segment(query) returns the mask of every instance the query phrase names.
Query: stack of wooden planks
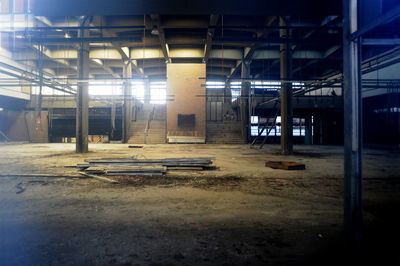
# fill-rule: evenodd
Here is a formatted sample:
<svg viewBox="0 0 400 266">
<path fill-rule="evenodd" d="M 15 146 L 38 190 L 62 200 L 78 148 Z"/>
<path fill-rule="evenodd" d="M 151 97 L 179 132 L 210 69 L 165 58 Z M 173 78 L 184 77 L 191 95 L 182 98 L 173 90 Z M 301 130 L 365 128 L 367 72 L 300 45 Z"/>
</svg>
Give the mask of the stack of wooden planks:
<svg viewBox="0 0 400 266">
<path fill-rule="evenodd" d="M 94 178 L 95 175 L 112 176 L 160 176 L 165 175 L 168 170 L 215 170 L 216 166 L 213 163 L 214 157 L 202 157 L 198 158 L 174 158 L 152 159 L 117 158 L 90 159 L 86 160 L 84 164 L 78 164 L 77 167 L 81 169 L 80 173 L 86 176 Z M 98 179 L 107 182 L 104 177 Z M 113 180 L 110 179 L 111 184 Z"/>
<path fill-rule="evenodd" d="M 204 170 L 212 170 L 216 167 L 212 165 L 215 158 L 213 157 L 207 157 L 205 158 L 176 158 L 154 159 L 143 159 L 121 158 L 97 159 L 91 159 L 85 160 L 86 164 L 78 164 L 77 167 L 80 168 L 86 168 L 96 166 L 137 166 L 135 167 L 144 166 L 161 166 L 169 168 L 201 168 Z"/>
</svg>

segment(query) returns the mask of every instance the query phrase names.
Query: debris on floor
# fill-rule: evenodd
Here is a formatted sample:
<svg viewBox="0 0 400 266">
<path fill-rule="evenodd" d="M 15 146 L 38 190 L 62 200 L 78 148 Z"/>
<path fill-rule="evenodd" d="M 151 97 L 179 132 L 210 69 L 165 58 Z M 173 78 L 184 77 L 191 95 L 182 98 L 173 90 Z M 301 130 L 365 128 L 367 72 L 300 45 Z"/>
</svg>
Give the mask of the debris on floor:
<svg viewBox="0 0 400 266">
<path fill-rule="evenodd" d="M 214 157 L 208 157 L 204 158 L 178 158 L 156 159 L 144 159 L 122 158 L 96 159 L 91 159 L 85 160 L 88 164 L 78 164 L 77 167 L 80 168 L 87 168 L 95 166 L 137 166 L 160 166 L 169 168 L 176 167 L 186 167 L 191 168 L 196 167 L 200 167 L 204 170 L 215 170 L 215 166 L 211 164 L 213 164 Z"/>
<path fill-rule="evenodd" d="M 153 159 L 120 158 L 114 158 L 92 159 L 85 160 L 86 164 L 77 164 L 76 168 L 80 168 L 80 174 L 106 182 L 115 184 L 117 181 L 104 177 L 105 176 L 162 176 L 166 174 L 168 170 L 213 170 L 217 169 L 215 165 L 212 164 L 216 157 L 206 157 L 204 158 L 175 158 Z"/>
<path fill-rule="evenodd" d="M 128 148 L 143 148 L 143 146 L 137 145 L 129 145 Z"/>
<path fill-rule="evenodd" d="M 101 181 L 113 184 L 118 184 L 118 181 L 113 180 L 105 177 L 91 174 L 83 172 L 83 171 L 78 172 L 82 175 L 86 176 L 87 177 L 93 178 Z"/>
<path fill-rule="evenodd" d="M 269 167 L 274 169 L 293 170 L 305 170 L 305 165 L 300 163 L 284 161 L 267 161 L 265 164 L 266 167 Z"/>
</svg>

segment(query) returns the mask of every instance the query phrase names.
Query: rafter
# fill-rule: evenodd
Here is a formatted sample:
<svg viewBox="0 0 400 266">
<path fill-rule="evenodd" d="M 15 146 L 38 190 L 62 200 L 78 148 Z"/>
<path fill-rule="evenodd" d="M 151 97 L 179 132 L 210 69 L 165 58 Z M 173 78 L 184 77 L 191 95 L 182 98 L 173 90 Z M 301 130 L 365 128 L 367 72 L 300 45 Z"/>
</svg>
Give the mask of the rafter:
<svg viewBox="0 0 400 266">
<path fill-rule="evenodd" d="M 131 63 L 129 48 L 119 46 L 119 45 L 115 43 L 111 43 L 111 47 L 117 50 L 121 57 L 125 65 Z M 94 16 L 92 20 L 91 25 L 95 26 L 99 26 L 104 25 L 106 24 L 103 17 L 98 16 Z M 119 36 L 115 33 L 107 29 L 101 29 L 102 33 L 108 36 L 114 37 L 118 37 Z M 141 68 L 137 67 L 137 64 L 132 64 L 132 69 L 134 69 L 137 74 L 141 75 L 145 72 Z"/>
<path fill-rule="evenodd" d="M 340 46 L 334 46 L 326 50 L 322 58 L 318 59 L 314 59 L 301 66 L 298 67 L 291 72 L 294 74 L 310 66 L 322 61 L 324 59 L 325 59 L 337 51 L 342 47 Z"/>
<path fill-rule="evenodd" d="M 167 43 L 166 41 L 164 29 L 162 28 L 160 20 L 160 15 L 156 14 L 151 14 L 151 18 L 153 26 L 155 26 L 158 31 L 158 35 L 162 51 L 166 62 L 170 62 L 169 52 L 169 48 Z"/>
<path fill-rule="evenodd" d="M 254 53 L 259 47 L 259 43 L 254 43 L 249 47 L 245 48 L 243 60 L 246 61 L 250 61 L 251 60 Z M 239 60 L 235 68 L 231 70 L 231 74 L 230 74 L 227 79 L 227 83 L 241 68 L 242 62 L 242 60 Z M 276 21 L 277 17 L 275 16 L 269 16 L 265 22 L 265 26 L 270 26 Z M 264 30 L 257 33 L 257 38 L 262 38 L 266 37 L 269 33 L 270 31 L 267 29 Z"/>
<path fill-rule="evenodd" d="M 111 68 L 107 66 L 103 60 L 97 59 L 90 59 L 91 61 L 92 62 L 101 67 L 107 72 L 113 76 L 115 78 L 120 78 L 120 75 L 116 74 Z"/>
<path fill-rule="evenodd" d="M 207 31 L 206 42 L 204 49 L 204 57 L 203 62 L 207 63 L 210 53 L 212 46 L 212 40 L 214 35 L 215 29 L 214 27 L 217 25 L 219 19 L 219 15 L 213 14 L 211 15 L 210 16 L 209 27 Z"/>
</svg>

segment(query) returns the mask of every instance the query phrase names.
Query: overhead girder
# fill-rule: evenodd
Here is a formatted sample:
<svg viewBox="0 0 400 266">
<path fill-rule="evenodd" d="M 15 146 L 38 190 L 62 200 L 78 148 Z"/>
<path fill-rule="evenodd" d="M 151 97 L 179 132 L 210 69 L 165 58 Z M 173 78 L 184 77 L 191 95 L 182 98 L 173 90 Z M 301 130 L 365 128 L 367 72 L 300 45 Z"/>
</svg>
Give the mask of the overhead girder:
<svg viewBox="0 0 400 266">
<path fill-rule="evenodd" d="M 120 78 L 120 75 L 116 73 L 113 69 L 105 64 L 102 60 L 98 59 L 92 59 L 88 62 L 91 62 L 95 64 L 96 65 L 102 67 L 99 69 L 102 69 L 107 73 L 111 74 L 114 78 Z M 91 68 L 89 72 L 89 73 L 93 73 Z"/>
<path fill-rule="evenodd" d="M 151 14 L 151 18 L 153 25 L 157 31 L 162 52 L 163 52 L 164 58 L 167 61 L 165 62 L 169 62 L 170 60 L 170 58 L 168 44 L 166 41 L 164 30 L 161 25 L 160 16 L 161 15 L 155 14 Z"/>
<path fill-rule="evenodd" d="M 244 62 L 251 60 L 254 53 L 259 47 L 259 43 L 254 43 L 249 47 L 247 47 L 242 51 L 241 56 L 236 67 L 232 69 L 230 75 L 228 76 L 228 80 L 234 76 L 238 72 Z M 277 17 L 275 16 L 269 16 L 265 21 L 265 26 L 270 26 L 276 21 Z M 257 34 L 257 37 L 261 37 L 268 36 L 269 32 L 268 30 L 264 30 Z"/>
<path fill-rule="evenodd" d="M 147 76 L 164 75 L 165 77 L 166 73 L 166 68 L 149 68 L 144 70 L 144 74 Z"/>
<path fill-rule="evenodd" d="M 144 24 L 143 15 L 125 16 L 93 17 L 90 24 L 85 26 L 91 34 L 87 38 L 98 38 L 99 43 L 91 43 L 89 56 L 94 73 L 99 67 L 115 77 L 119 74 L 124 62 L 132 60 L 133 64 L 133 70 L 139 75 L 143 75 L 146 69 L 165 67 L 165 61 L 199 63 L 203 60 L 209 62 L 208 66 L 221 69 L 230 68 L 228 78 L 234 76 L 240 68 L 243 48 L 245 60 L 256 62 L 260 60 L 272 60 L 277 61 L 279 57 L 279 40 L 275 40 L 275 45 L 267 40 L 274 38 L 279 29 L 276 25 L 275 17 L 258 16 L 241 16 L 225 15 L 223 25 L 218 23 L 220 15 L 188 15 L 184 16 L 163 14 L 161 15 L 147 15 Z M 44 50 L 45 56 L 43 62 L 51 70 L 53 63 L 46 63 L 50 60 L 55 61 L 54 66 L 69 71 L 76 68 L 77 52 L 73 44 L 66 43 L 61 45 L 49 43 Z M 292 58 L 309 60 L 297 66 L 305 68 L 329 57 L 330 51 L 337 51 L 337 45 L 331 44 L 329 49 L 324 51 L 328 47 L 297 46 Z M 79 24 L 77 18 L 36 17 L 41 24 L 50 27 L 62 27 L 66 28 L 76 27 L 70 32 L 77 33 Z M 309 37 L 321 24 L 316 21 L 328 21 L 322 15 L 320 19 L 312 21 L 303 21 L 288 24 L 292 27 L 303 27 L 305 33 Z M 14 56 L 15 60 L 37 62 L 37 55 L 33 52 L 17 51 Z M 154 35 L 149 32 L 155 24 L 159 31 L 159 35 Z M 226 36 L 222 41 L 221 36 L 222 25 Z M 101 37 L 113 42 L 101 43 Z M 143 37 L 143 30 L 146 30 L 145 48 Z M 129 41 L 128 38 L 138 38 L 137 41 Z M 75 41 L 76 35 L 73 35 L 71 39 Z M 55 29 L 51 32 L 55 34 Z"/>
<path fill-rule="evenodd" d="M 72 60 L 77 59 L 77 51 L 72 49 L 68 50 L 52 50 L 48 49 L 44 51 L 45 55 L 44 62 L 45 66 L 58 68 L 65 67 L 71 69 L 76 70 L 76 65 Z M 157 66 L 164 64 L 160 60 L 165 59 L 161 49 L 149 48 L 144 49 L 131 49 L 130 53 L 132 60 L 146 60 L 137 65 L 138 68 Z M 103 68 L 110 70 L 108 67 L 122 67 L 122 54 L 115 49 L 92 48 L 89 55 L 90 60 L 101 60 L 104 64 Z M 239 62 L 235 64 L 232 60 L 240 60 L 241 49 L 214 49 L 210 51 L 210 60 L 220 60 L 221 62 L 217 64 L 214 62 L 210 65 L 215 65 L 222 66 L 222 60 L 228 60 L 223 64 L 237 70 Z M 339 46 L 334 46 L 323 52 L 319 51 L 303 50 L 298 50 L 293 53 L 293 59 L 304 59 L 321 60 L 326 58 L 341 47 Z M 201 48 L 194 49 L 184 48 L 174 48 L 169 52 L 172 59 L 186 58 L 199 59 L 203 58 L 204 54 Z M 279 51 L 274 49 L 259 49 L 254 52 L 251 60 L 279 60 Z M 28 52 L 15 53 L 14 58 L 18 60 L 38 60 L 36 52 Z M 304 68 L 318 61 L 310 61 L 300 67 Z M 295 73 L 299 70 L 295 69 Z"/>
<path fill-rule="evenodd" d="M 213 14 L 211 16 L 210 14 L 209 25 L 206 35 L 206 42 L 204 46 L 204 62 L 207 62 L 209 58 L 210 52 L 212 48 L 212 43 L 215 30 L 213 27 L 217 25 L 220 15 Z"/>
</svg>

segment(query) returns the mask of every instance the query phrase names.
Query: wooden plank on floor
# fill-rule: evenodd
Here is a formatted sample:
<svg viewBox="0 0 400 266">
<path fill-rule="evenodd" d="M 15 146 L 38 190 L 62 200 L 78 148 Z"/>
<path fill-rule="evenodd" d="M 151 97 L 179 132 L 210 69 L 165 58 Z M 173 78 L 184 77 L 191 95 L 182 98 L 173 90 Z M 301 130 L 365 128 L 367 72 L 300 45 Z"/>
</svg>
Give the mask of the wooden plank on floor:
<svg viewBox="0 0 400 266">
<path fill-rule="evenodd" d="M 300 163 L 283 161 L 267 161 L 265 164 L 266 167 L 270 167 L 274 169 L 293 170 L 305 170 L 305 165 Z"/>
<path fill-rule="evenodd" d="M 127 172 L 123 173 L 106 173 L 107 176 L 162 176 L 165 174 L 160 172 L 156 173 L 158 172 L 150 173 L 143 173 L 145 172 L 139 173 L 132 173 Z"/>
<path fill-rule="evenodd" d="M 154 163 L 175 162 L 180 162 L 201 163 L 211 163 L 211 161 L 217 159 L 214 157 L 205 157 L 203 158 L 175 158 L 153 159 L 143 159 L 121 158 L 114 158 L 92 159 L 86 159 L 85 162 L 92 163 L 129 163 L 127 162 L 136 163 Z"/>
<path fill-rule="evenodd" d="M 118 184 L 119 182 L 115 180 L 110 179 L 105 177 L 95 175 L 86 173 L 84 172 L 78 172 L 82 175 L 92 178 L 105 182 L 113 184 Z"/>
</svg>

